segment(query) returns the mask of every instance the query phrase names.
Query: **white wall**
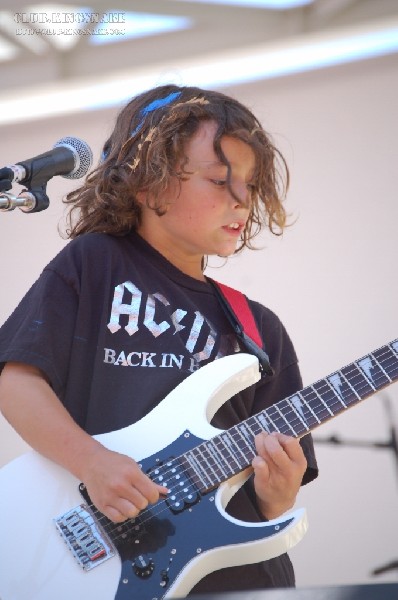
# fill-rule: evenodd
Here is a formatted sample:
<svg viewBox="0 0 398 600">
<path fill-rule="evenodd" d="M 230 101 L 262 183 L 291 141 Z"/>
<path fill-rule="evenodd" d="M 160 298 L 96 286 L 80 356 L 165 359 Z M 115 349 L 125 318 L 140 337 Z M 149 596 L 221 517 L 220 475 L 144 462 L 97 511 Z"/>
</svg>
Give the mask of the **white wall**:
<svg viewBox="0 0 398 600">
<path fill-rule="evenodd" d="M 298 222 L 280 239 L 263 236 L 259 242 L 263 249 L 230 260 L 222 269 L 211 269 L 211 275 L 244 291 L 276 311 L 287 326 L 299 354 L 305 385 L 320 378 L 397 337 L 397 314 L 396 242 L 398 225 L 397 182 L 398 98 L 397 55 L 341 67 L 238 87 L 228 90 L 253 108 L 284 152 L 291 168 L 292 181 L 288 205 Z M 375 579 L 370 576 L 372 569 L 398 558 L 398 488 L 397 467 L 392 450 L 367 447 L 388 440 L 390 423 L 385 404 L 391 401 L 393 424 L 398 427 L 397 385 L 368 401 L 315 432 L 318 439 L 335 433 L 344 441 L 362 443 L 366 446 L 316 444 L 321 473 L 319 481 L 302 490 L 298 504 L 308 508 L 310 531 L 293 553 L 299 587 L 397 581 L 397 570 Z M 59 197 L 74 185 L 58 177 L 49 184 L 51 207 L 43 213 L 27 215 L 18 210 L 0 215 L 0 323 L 4 321 L 25 290 L 35 279 L 44 265 L 63 245 L 56 228 L 64 210 Z M 114 111 L 107 110 L 1 129 L 0 165 L 9 164 L 47 150 L 65 134 L 84 138 L 99 156 L 100 145 L 111 128 Z M 0 423 L 0 465 L 25 448 L 3 419 Z"/>
</svg>

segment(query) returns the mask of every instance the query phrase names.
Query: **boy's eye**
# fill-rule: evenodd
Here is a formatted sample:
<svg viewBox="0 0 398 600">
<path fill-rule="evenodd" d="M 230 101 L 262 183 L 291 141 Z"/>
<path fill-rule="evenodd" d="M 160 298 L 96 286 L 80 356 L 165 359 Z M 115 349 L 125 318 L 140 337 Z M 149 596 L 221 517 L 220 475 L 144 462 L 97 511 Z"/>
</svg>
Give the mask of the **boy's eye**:
<svg viewBox="0 0 398 600">
<path fill-rule="evenodd" d="M 221 187 L 225 185 L 226 184 L 226 180 L 211 179 L 213 180 L 211 180 L 216 186 L 220 186 Z"/>
</svg>

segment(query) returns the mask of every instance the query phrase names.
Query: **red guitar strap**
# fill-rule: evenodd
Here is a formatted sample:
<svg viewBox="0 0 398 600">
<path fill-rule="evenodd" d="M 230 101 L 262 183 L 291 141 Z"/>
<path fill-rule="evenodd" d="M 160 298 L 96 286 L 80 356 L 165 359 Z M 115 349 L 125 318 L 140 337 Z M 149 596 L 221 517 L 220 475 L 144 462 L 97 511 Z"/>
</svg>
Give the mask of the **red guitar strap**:
<svg viewBox="0 0 398 600">
<path fill-rule="evenodd" d="M 269 362 L 269 358 L 264 349 L 264 345 L 252 312 L 247 299 L 244 294 L 226 285 L 209 278 L 207 278 L 214 288 L 221 305 L 237 336 L 241 341 L 247 350 L 258 358 L 262 369 L 267 375 L 273 375 L 273 370 Z"/>
</svg>

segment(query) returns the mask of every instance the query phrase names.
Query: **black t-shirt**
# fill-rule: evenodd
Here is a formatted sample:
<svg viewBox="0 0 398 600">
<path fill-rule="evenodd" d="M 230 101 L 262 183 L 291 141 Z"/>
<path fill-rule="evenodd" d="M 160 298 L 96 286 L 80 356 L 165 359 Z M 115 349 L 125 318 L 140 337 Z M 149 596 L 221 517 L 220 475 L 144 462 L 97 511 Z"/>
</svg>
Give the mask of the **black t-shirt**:
<svg viewBox="0 0 398 600">
<path fill-rule="evenodd" d="M 218 358 L 241 350 L 229 323 L 210 284 L 192 278 L 179 271 L 136 233 L 119 238 L 103 234 L 87 234 L 70 242 L 50 263 L 0 330 L 0 369 L 9 361 L 23 362 L 39 368 L 44 372 L 57 395 L 78 424 L 92 435 L 114 431 L 140 420 L 184 379 L 197 369 Z M 249 301 L 275 373 L 228 400 L 215 415 L 212 423 L 218 427 L 228 428 L 297 391 L 302 385 L 293 346 L 281 322 L 273 312 L 256 302 Z M 284 555 L 268 562 L 215 572 L 202 580 L 192 591 L 196 593 L 292 586 L 294 575 L 288 556 Z M 228 510 L 238 518 L 251 521 L 259 520 L 251 485 L 246 485 L 232 498 Z M 309 465 L 302 483 L 310 481 L 318 474 L 311 437 L 306 435 L 301 441 Z"/>
</svg>

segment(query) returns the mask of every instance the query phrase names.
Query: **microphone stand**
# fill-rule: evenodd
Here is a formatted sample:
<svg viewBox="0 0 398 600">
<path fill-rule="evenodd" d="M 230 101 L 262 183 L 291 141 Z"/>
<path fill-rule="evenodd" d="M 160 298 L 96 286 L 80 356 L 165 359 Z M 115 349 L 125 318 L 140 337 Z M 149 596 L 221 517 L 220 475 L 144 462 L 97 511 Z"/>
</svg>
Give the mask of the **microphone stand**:
<svg viewBox="0 0 398 600">
<path fill-rule="evenodd" d="M 397 429 L 394 424 L 393 414 L 392 412 L 391 403 L 387 395 L 382 393 L 383 402 L 389 421 L 389 431 L 390 435 L 388 440 L 383 442 L 364 442 L 353 440 L 343 441 L 336 434 L 325 438 L 314 438 L 314 443 L 322 443 L 336 445 L 345 445 L 353 447 L 364 447 L 382 449 L 388 449 L 392 450 L 395 460 L 396 473 L 398 477 L 398 436 Z M 371 575 L 374 576 L 394 570 L 398 570 L 398 559 L 376 568 L 371 571 Z"/>
<path fill-rule="evenodd" d="M 4 212 L 11 211 L 18 207 L 21 210 L 26 213 L 37 212 L 47 209 L 49 205 L 49 199 L 46 193 L 46 185 L 44 184 L 29 189 L 25 189 L 17 196 L 10 192 L 0 192 L 0 212 Z"/>
</svg>

